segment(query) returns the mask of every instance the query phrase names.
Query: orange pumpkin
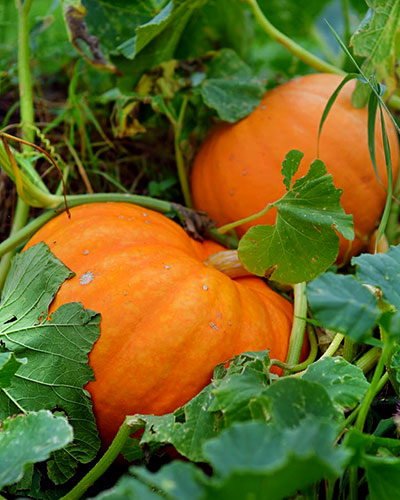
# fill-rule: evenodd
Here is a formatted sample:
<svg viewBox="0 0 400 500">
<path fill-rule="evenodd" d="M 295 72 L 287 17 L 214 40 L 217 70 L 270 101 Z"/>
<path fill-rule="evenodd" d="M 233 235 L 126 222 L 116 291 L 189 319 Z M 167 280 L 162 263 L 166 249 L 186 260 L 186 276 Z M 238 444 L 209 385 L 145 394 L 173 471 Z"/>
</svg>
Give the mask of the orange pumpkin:
<svg viewBox="0 0 400 500">
<path fill-rule="evenodd" d="M 282 163 L 289 149 L 297 149 L 305 153 L 296 178 L 305 175 L 311 162 L 316 158 L 319 123 L 327 101 L 343 78 L 330 74 L 313 74 L 292 80 L 267 92 L 257 108 L 247 117 L 235 124 L 222 124 L 213 129 L 202 145 L 194 162 L 191 183 L 195 208 L 204 210 L 220 225 L 247 217 L 258 212 L 271 202 L 278 200 L 285 192 L 281 173 Z M 351 97 L 354 86 L 353 80 L 344 86 L 334 104 L 323 127 L 320 142 L 320 159 L 324 161 L 328 171 L 332 174 L 335 186 L 343 189 L 341 202 L 345 212 L 353 214 L 356 238 L 353 243 L 341 238 L 338 262 L 345 261 L 362 249 L 376 226 L 384 207 L 387 192 L 377 179 L 369 155 L 367 131 L 368 109 L 356 109 L 352 106 Z M 380 177 L 386 187 L 387 177 L 378 115 L 376 138 L 376 158 Z M 387 119 L 386 124 L 390 140 L 394 176 L 397 172 L 399 150 L 396 132 L 391 122 Z M 264 216 L 239 227 L 237 232 L 241 236 L 254 224 L 274 224 L 276 212 L 272 210 Z"/>
<path fill-rule="evenodd" d="M 209 241 L 201 243 L 190 238 L 179 225 L 159 213 L 126 203 L 97 203 L 72 208 L 70 219 L 63 213 L 41 228 L 28 243 L 27 248 L 41 241 L 47 243 L 56 256 L 77 274 L 63 284 L 51 306 L 50 313 L 64 303 L 78 301 L 88 308 L 101 313 L 100 336 L 88 358 L 97 379 L 87 385 L 93 401 L 96 420 L 103 441 L 109 444 L 126 414 L 165 414 L 184 404 L 209 383 L 215 366 L 244 351 L 270 349 L 271 358 L 285 359 L 293 314 L 291 304 L 272 290 L 259 278 L 245 277 L 234 280 L 202 262 L 208 255 L 224 249 L 216 243 Z"/>
</svg>

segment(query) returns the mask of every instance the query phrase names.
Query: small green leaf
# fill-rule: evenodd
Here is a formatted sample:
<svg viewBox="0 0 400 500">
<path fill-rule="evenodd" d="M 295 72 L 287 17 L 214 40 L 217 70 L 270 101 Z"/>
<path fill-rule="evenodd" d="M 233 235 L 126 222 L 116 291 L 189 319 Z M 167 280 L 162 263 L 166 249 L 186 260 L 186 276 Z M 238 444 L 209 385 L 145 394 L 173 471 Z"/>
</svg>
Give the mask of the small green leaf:
<svg viewBox="0 0 400 500">
<path fill-rule="evenodd" d="M 198 472 L 193 464 L 175 461 L 163 467 L 161 473 L 157 474 L 153 474 L 146 469 L 137 467 L 131 469 L 134 474 L 139 480 L 152 487 L 152 489 L 164 492 L 167 498 L 172 498 L 178 500 L 194 500 L 203 498 L 203 489 L 197 480 Z"/>
<path fill-rule="evenodd" d="M 5 352 L 0 354 L 0 389 L 9 387 L 12 383 L 12 380 L 15 374 L 21 365 L 26 363 L 26 358 L 18 359 L 14 356 L 16 355 L 12 352 Z"/>
<path fill-rule="evenodd" d="M 288 427 L 293 428 L 299 425 L 299 422 L 307 418 L 324 419 L 331 421 L 340 421 L 344 418 L 342 412 L 337 409 L 327 391 L 320 383 L 312 382 L 304 379 L 290 378 L 283 378 L 276 381 L 264 391 L 264 395 L 269 401 L 269 412 L 273 422 L 281 427 Z"/>
<path fill-rule="evenodd" d="M 400 246 L 391 246 L 387 253 L 373 254 L 364 254 L 358 257 L 352 259 L 352 264 L 357 265 L 357 277 L 362 282 L 380 288 L 383 294 L 383 299 L 400 311 L 400 292 L 398 284 L 400 279 Z"/>
<path fill-rule="evenodd" d="M 277 218 L 274 226 L 254 226 L 240 240 L 238 251 L 240 260 L 249 271 L 263 277 L 268 270 L 272 270 L 272 279 L 286 283 L 297 283 L 311 280 L 326 270 L 335 261 L 339 247 L 339 239 L 336 230 L 348 239 L 353 239 L 352 215 L 346 215 L 340 204 L 341 190 L 334 187 L 331 174 L 326 174 L 326 168 L 320 160 L 314 160 L 307 175 L 297 180 L 289 191 L 279 200 L 273 204 L 277 209 Z"/>
<path fill-rule="evenodd" d="M 286 187 L 287 191 L 290 189 L 293 177 L 296 173 L 299 167 L 301 161 L 305 154 L 300 151 L 296 150 L 292 150 L 285 156 L 285 160 L 282 163 L 282 168 L 281 172 L 284 177 L 284 181 L 283 182 Z"/>
<path fill-rule="evenodd" d="M 351 41 L 355 55 L 364 57 L 365 60 L 361 67 L 364 74 L 368 77 L 374 74 L 377 81 L 384 82 L 387 88 L 388 95 L 392 95 L 396 90 L 398 86 L 399 71 L 398 70 L 398 62 L 400 55 L 400 36 L 398 28 L 400 20 L 400 0 L 367 0 L 367 4 L 371 8 L 357 30 L 353 35 Z M 353 96 L 353 100 L 356 106 L 361 107 L 366 104 L 370 91 L 369 86 L 358 84 Z"/>
<path fill-rule="evenodd" d="M 253 76 L 250 68 L 239 58 L 235 52 L 229 49 L 223 49 L 213 57 L 206 73 L 206 77 L 202 82 L 199 88 L 200 93 L 206 105 L 216 110 L 220 118 L 229 122 L 235 122 L 244 117 L 254 110 L 259 103 L 265 92 L 265 88 L 263 84 Z"/>
<path fill-rule="evenodd" d="M 349 335 L 355 341 L 360 341 L 372 336 L 372 330 L 381 314 L 376 296 L 367 288 L 362 285 L 357 279 L 350 275 L 341 275 L 329 273 L 320 276 L 307 285 L 307 294 L 310 307 L 315 317 L 320 324 L 326 328 Z"/>
<path fill-rule="evenodd" d="M 23 477 L 24 469 L 28 464 L 44 461 L 49 457 L 51 452 L 59 449 L 65 446 L 73 440 L 73 433 L 72 428 L 64 417 L 55 416 L 49 411 L 44 410 L 36 413 L 31 413 L 4 420 L 0 432 L 0 488 L 18 481 Z"/>
<path fill-rule="evenodd" d="M 342 407 L 348 409 L 354 408 L 361 400 L 365 395 L 369 387 L 369 383 L 366 379 L 361 369 L 356 366 L 349 363 L 344 359 L 340 357 L 324 358 L 310 365 L 302 376 L 302 379 L 322 384 L 333 401 Z"/>
<path fill-rule="evenodd" d="M 176 410 L 176 412 L 161 416 L 147 415 L 137 415 L 132 419 L 138 428 L 145 427 L 143 435 L 140 442 L 150 444 L 172 444 L 177 451 L 188 458 L 193 461 L 203 461 L 202 449 L 202 445 L 205 440 L 215 435 L 216 430 L 215 425 L 216 415 L 207 411 L 210 403 L 212 399 L 210 394 L 211 390 L 210 384 L 201 392 L 181 409 Z"/>
</svg>

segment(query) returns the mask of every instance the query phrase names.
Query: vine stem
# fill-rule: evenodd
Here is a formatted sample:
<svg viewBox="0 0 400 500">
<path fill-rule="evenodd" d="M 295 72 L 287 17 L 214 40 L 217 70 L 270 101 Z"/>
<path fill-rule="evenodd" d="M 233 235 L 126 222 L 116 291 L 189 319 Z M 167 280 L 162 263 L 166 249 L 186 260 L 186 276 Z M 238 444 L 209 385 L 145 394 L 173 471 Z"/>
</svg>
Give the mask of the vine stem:
<svg viewBox="0 0 400 500">
<path fill-rule="evenodd" d="M 333 73 L 345 76 L 346 72 L 337 67 L 326 62 L 310 53 L 298 44 L 274 27 L 265 16 L 258 4 L 256 0 L 244 0 L 249 6 L 253 13 L 254 17 L 266 34 L 283 46 L 290 52 L 298 58 L 316 70 L 323 72 Z"/>
<path fill-rule="evenodd" d="M 306 282 L 302 282 L 294 285 L 294 318 L 290 338 L 288 351 L 286 361 L 286 365 L 296 365 L 298 364 L 304 340 L 304 335 L 306 323 L 307 309 Z M 284 370 L 283 375 L 287 375 L 290 370 Z"/>
<path fill-rule="evenodd" d="M 287 371 L 294 372 L 298 375 L 304 370 L 311 364 L 313 363 L 317 356 L 318 352 L 318 346 L 316 337 L 315 333 L 310 326 L 307 329 L 308 338 L 310 346 L 309 354 L 306 360 L 296 365 L 289 365 L 276 359 L 271 360 L 271 366 L 277 366 Z"/>
<path fill-rule="evenodd" d="M 180 137 L 183 125 L 184 118 L 186 109 L 188 102 L 188 96 L 184 95 L 177 122 L 176 123 L 174 133 L 174 141 L 175 155 L 177 167 L 178 175 L 186 207 L 192 208 L 193 206 L 189 184 L 188 179 L 187 172 L 182 150 L 180 143 Z"/>
<path fill-rule="evenodd" d="M 330 357 L 332 357 L 338 349 L 344 337 L 344 335 L 343 334 L 337 333 L 333 339 L 327 350 L 321 355 L 321 358 Z"/>
<path fill-rule="evenodd" d="M 29 13 L 33 0 L 26 0 L 23 2 L 20 0 L 16 0 L 16 6 L 18 10 L 18 67 L 19 87 L 20 107 L 22 126 L 22 136 L 31 143 L 34 136 L 34 132 L 32 128 L 34 121 L 34 115 L 32 85 L 30 67 L 29 32 Z M 19 231 L 26 223 L 29 213 L 29 205 L 20 198 L 18 198 L 16 205 L 14 216 L 10 231 L 11 235 Z M 14 254 L 10 252 L 1 259 L 0 266 L 0 290 L 2 289 Z"/>
<path fill-rule="evenodd" d="M 370 408 L 370 406 L 377 392 L 377 387 L 378 387 L 385 368 L 385 364 L 392 351 L 392 343 L 387 340 L 384 345 L 382 353 L 376 366 L 375 371 L 368 390 L 366 395 L 361 404 L 357 417 L 355 424 L 355 428 L 362 432 L 364 427 L 365 421 Z"/>
<path fill-rule="evenodd" d="M 336 74 L 343 76 L 347 75 L 347 72 L 336 66 L 328 63 L 311 53 L 285 35 L 272 25 L 260 8 L 256 0 L 242 0 L 248 4 L 256 20 L 265 33 L 277 42 L 283 46 L 296 57 L 318 71 Z M 388 99 L 389 104 L 393 109 L 400 110 L 400 97 L 396 96 L 393 96 Z"/>
<path fill-rule="evenodd" d="M 79 482 L 76 486 L 59 500 L 78 500 L 94 483 L 98 479 L 105 473 L 120 453 L 132 430 L 130 423 L 131 417 L 126 417 L 124 422 L 120 427 L 114 439 L 109 447 L 100 460 L 96 464 Z"/>
<path fill-rule="evenodd" d="M 242 219 L 224 225 L 219 227 L 217 230 L 220 234 L 224 234 L 241 225 L 248 222 L 251 222 L 256 219 L 266 214 L 277 202 L 276 202 L 269 204 L 263 209 L 255 214 L 252 215 Z"/>
</svg>

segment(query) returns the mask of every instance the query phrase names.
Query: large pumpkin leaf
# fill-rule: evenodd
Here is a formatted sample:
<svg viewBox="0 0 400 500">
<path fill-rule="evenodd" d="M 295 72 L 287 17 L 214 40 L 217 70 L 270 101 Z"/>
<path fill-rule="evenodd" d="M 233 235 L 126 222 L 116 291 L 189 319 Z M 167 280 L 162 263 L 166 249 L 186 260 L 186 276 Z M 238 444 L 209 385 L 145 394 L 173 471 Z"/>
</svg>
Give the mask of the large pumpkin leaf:
<svg viewBox="0 0 400 500">
<path fill-rule="evenodd" d="M 12 418 L 8 418 L 3 421 L 0 431 L 0 488 L 18 481 L 23 477 L 24 469 L 30 464 L 43 461 L 49 458 L 50 453 L 63 447 L 72 441 L 73 437 L 73 433 L 72 428 L 64 417 L 60 416 L 55 416 L 49 411 L 43 410 L 38 412 L 33 412 Z"/>
<path fill-rule="evenodd" d="M 352 259 L 352 264 L 356 266 L 355 276 L 346 276 L 329 273 L 317 278 L 307 286 L 307 293 L 310 306 L 317 320 L 324 327 L 342 332 L 357 342 L 365 340 L 372 343 L 372 329 L 378 323 L 382 324 L 387 332 L 399 339 L 400 303 L 400 296 L 398 290 L 398 282 L 400 275 L 400 246 L 391 246 L 387 254 L 365 254 Z M 391 311 L 386 311 L 379 307 L 377 291 L 385 302 L 391 306 Z"/>
<path fill-rule="evenodd" d="M 352 37 L 351 42 L 355 54 L 366 58 L 361 68 L 366 76 L 369 77 L 374 74 L 378 82 L 384 83 L 387 88 L 388 95 L 393 94 L 398 87 L 398 81 L 400 74 L 398 68 L 398 62 L 400 55 L 400 30 L 398 29 L 400 21 L 400 0 L 366 0 L 370 9 L 359 27 Z M 358 108 L 366 105 L 370 90 L 368 86 L 358 83 L 353 97 L 353 101 Z"/>
<path fill-rule="evenodd" d="M 74 429 L 74 442 L 68 446 L 65 456 L 76 465 L 75 460 L 87 462 L 93 459 L 98 450 L 99 442 L 90 400 L 83 388 L 89 380 L 93 379 L 93 373 L 88 363 L 88 354 L 99 334 L 99 314 L 85 309 L 78 303 L 64 304 L 48 319 L 48 307 L 62 283 L 71 273 L 49 250 L 42 242 L 14 258 L 3 292 L 0 308 L 0 339 L 7 350 L 14 352 L 17 357 L 26 358 L 27 362 L 19 367 L 12 380 L 12 386 L 2 390 L 0 394 L 0 420 L 21 412 L 57 409 L 65 413 Z"/>
<path fill-rule="evenodd" d="M 336 189 L 322 161 L 316 160 L 312 163 L 307 175 L 295 181 L 290 189 L 292 178 L 297 170 L 302 157 L 296 149 L 287 154 L 283 166 L 284 181 L 288 191 L 281 199 L 270 205 L 277 208 L 277 218 L 274 226 L 255 226 L 249 229 L 240 241 L 238 250 L 240 259 L 248 271 L 263 277 L 268 270 L 272 271 L 271 278 L 284 283 L 297 283 L 310 280 L 322 273 L 335 261 L 339 247 L 339 239 L 336 230 L 349 240 L 354 238 L 351 215 L 346 215 L 340 204 L 342 189 Z"/>
</svg>

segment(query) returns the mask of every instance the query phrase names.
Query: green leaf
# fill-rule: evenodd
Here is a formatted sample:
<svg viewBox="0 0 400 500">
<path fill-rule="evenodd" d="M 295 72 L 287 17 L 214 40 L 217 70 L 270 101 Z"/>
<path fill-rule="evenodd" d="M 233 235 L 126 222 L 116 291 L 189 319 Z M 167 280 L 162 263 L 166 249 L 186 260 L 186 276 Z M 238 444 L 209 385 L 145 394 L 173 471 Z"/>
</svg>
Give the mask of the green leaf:
<svg viewBox="0 0 400 500">
<path fill-rule="evenodd" d="M 129 499 L 136 500 L 161 500 L 165 497 L 151 490 L 151 488 L 132 477 L 125 475 L 124 474 L 113 488 L 102 492 L 92 499 L 99 500 L 125 500 Z"/>
<path fill-rule="evenodd" d="M 309 381 L 304 379 L 290 378 L 282 378 L 273 383 L 272 385 L 265 389 L 264 394 L 269 401 L 269 413 L 273 422 L 281 427 L 286 427 L 295 428 L 303 420 L 307 418 L 324 419 L 328 421 L 340 421 L 344 418 L 342 412 L 337 409 L 324 386 L 319 383 Z"/>
<path fill-rule="evenodd" d="M 354 454 L 352 464 L 357 465 L 365 470 L 369 491 L 369 498 L 372 500 L 379 500 L 383 498 L 398 498 L 400 494 L 400 459 L 396 456 L 386 456 L 382 453 L 385 449 L 389 453 L 396 455 L 400 455 L 400 444 L 398 439 L 383 438 L 365 434 L 353 428 L 347 433 L 344 443 L 347 449 L 351 449 Z"/>
<path fill-rule="evenodd" d="M 203 99 L 206 105 L 216 110 L 220 118 L 229 122 L 235 122 L 244 117 L 254 110 L 259 103 L 265 92 L 265 88 L 263 84 L 253 76 L 250 68 L 239 58 L 235 52 L 229 49 L 223 49 L 213 57 L 206 73 L 206 77 L 202 82 L 199 89 Z"/>
<path fill-rule="evenodd" d="M 289 191 L 279 200 L 272 204 L 277 210 L 277 218 L 274 226 L 254 226 L 240 240 L 238 251 L 240 260 L 249 271 L 263 277 L 268 270 L 272 270 L 271 279 L 286 283 L 297 283 L 310 280 L 325 271 L 335 260 L 339 247 L 339 238 L 335 229 L 348 239 L 353 239 L 352 216 L 346 215 L 340 204 L 342 190 L 334 188 L 331 175 L 326 173 L 326 168 L 320 160 L 315 160 L 311 165 L 307 175 L 297 180 Z"/>
<path fill-rule="evenodd" d="M 0 389 L 7 388 L 12 384 L 12 380 L 15 374 L 21 365 L 26 363 L 26 359 L 17 359 L 14 353 L 10 352 L 0 353 Z"/>
<path fill-rule="evenodd" d="M 67 453 L 76 460 L 87 462 L 93 459 L 99 447 L 99 442 L 91 404 L 88 394 L 83 388 L 93 377 L 93 372 L 88 363 L 88 354 L 99 334 L 99 314 L 85 309 L 78 303 L 64 304 L 48 318 L 48 307 L 60 286 L 71 273 L 49 250 L 45 244 L 41 243 L 17 256 L 14 260 L 3 291 L 0 309 L 0 338 L 6 349 L 14 352 L 17 357 L 26 358 L 28 363 L 20 366 L 13 379 L 11 387 L 3 390 L 0 394 L 0 419 L 25 411 L 38 411 L 42 409 L 56 409 L 64 411 L 74 429 L 74 441 L 67 449 Z"/>
<path fill-rule="evenodd" d="M 370 290 L 364 286 L 354 277 L 350 275 L 341 275 L 329 273 L 320 276 L 307 285 L 307 295 L 310 307 L 317 321 L 326 328 L 346 334 L 356 342 L 372 337 L 372 331 L 381 314 L 376 296 Z"/>
<path fill-rule="evenodd" d="M 213 412 L 218 411 L 223 415 L 224 423 L 227 427 L 233 422 L 253 419 L 259 417 L 264 419 L 267 412 L 267 400 L 263 395 L 264 389 L 270 384 L 269 375 L 269 356 L 261 352 L 259 353 L 247 353 L 237 357 L 228 370 L 225 376 L 220 380 L 214 380 L 214 388 L 211 393 L 214 399 L 210 405 L 208 411 Z"/>
<path fill-rule="evenodd" d="M 367 0 L 367 4 L 371 8 L 357 30 L 353 35 L 351 41 L 355 55 L 364 57 L 366 58 L 361 67 L 364 74 L 369 78 L 373 73 L 377 81 L 383 82 L 387 88 L 388 95 L 393 94 L 397 88 L 399 75 L 398 62 L 400 55 L 400 33 L 398 29 L 400 21 L 400 0 Z M 366 104 L 370 91 L 369 87 L 358 83 L 353 96 L 353 101 L 357 107 L 361 107 Z"/>
<path fill-rule="evenodd" d="M 302 379 L 321 384 L 326 390 L 333 401 L 342 407 L 348 409 L 354 408 L 366 394 L 369 384 L 360 368 L 347 362 L 347 361 L 339 356 L 334 358 L 325 358 L 311 364 L 303 374 Z"/>
<path fill-rule="evenodd" d="M 178 500 L 194 500 L 202 498 L 203 493 L 203 488 L 196 479 L 197 479 L 198 472 L 193 464 L 176 461 L 165 466 L 160 474 L 154 474 L 143 468 L 135 467 L 131 469 L 132 473 L 141 481 L 156 490 L 164 492 L 167 498 L 172 498 Z"/>
<path fill-rule="evenodd" d="M 194 398 L 183 407 L 172 413 L 161 416 L 147 415 L 136 415 L 131 422 L 139 428 L 146 427 L 140 442 L 142 444 L 172 444 L 177 451 L 188 458 L 193 461 L 204 461 L 202 450 L 202 445 L 205 440 L 215 435 L 216 429 L 216 415 L 207 411 L 211 400 L 210 392 L 212 387 L 209 385 Z"/>
<path fill-rule="evenodd" d="M 305 154 L 300 151 L 296 150 L 292 150 L 286 155 L 285 159 L 282 163 L 282 168 L 281 172 L 284 177 L 284 181 L 283 182 L 286 187 L 287 191 L 289 191 L 291 186 L 292 180 L 298 169 L 301 161 Z"/>
<path fill-rule="evenodd" d="M 381 500 L 384 498 L 392 499 L 400 497 L 400 459 L 391 457 L 366 457 L 363 461 L 362 465 L 365 470 L 369 489 L 369 500 Z"/>
<path fill-rule="evenodd" d="M 4 420 L 0 432 L 0 487 L 14 483 L 22 479 L 25 467 L 30 464 L 43 461 L 47 459 L 52 451 L 57 450 L 65 446 L 73 440 L 73 430 L 64 417 L 54 416 L 51 412 L 44 410 L 36 413 L 31 413 Z"/>
<path fill-rule="evenodd" d="M 357 266 L 357 277 L 362 282 L 378 288 L 382 291 L 383 297 L 385 301 L 393 306 L 400 311 L 400 292 L 398 284 L 400 277 L 400 246 L 391 246 L 387 253 L 375 254 L 364 254 L 358 257 L 352 259 L 352 263 Z"/>
<path fill-rule="evenodd" d="M 342 473 L 349 456 L 346 450 L 332 447 L 337 434 L 336 425 L 308 418 L 293 429 L 287 429 L 261 422 L 248 422 L 234 425 L 222 432 L 219 437 L 207 442 L 204 447 L 205 453 L 213 467 L 214 475 L 206 486 L 207 498 L 229 499 L 240 498 L 265 499 L 267 494 L 268 500 L 276 500 L 289 497 L 320 479 L 338 477 Z"/>
</svg>

